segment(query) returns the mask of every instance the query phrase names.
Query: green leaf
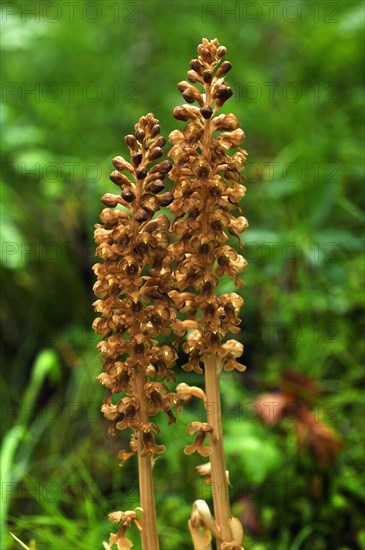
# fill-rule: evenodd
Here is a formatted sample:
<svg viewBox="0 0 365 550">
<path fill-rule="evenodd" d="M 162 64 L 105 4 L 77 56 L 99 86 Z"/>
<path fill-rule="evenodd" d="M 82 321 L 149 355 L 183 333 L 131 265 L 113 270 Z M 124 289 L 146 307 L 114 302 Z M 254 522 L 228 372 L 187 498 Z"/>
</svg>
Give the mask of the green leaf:
<svg viewBox="0 0 365 550">
<path fill-rule="evenodd" d="M 230 470 L 230 460 L 238 461 L 239 465 L 242 470 L 242 479 L 231 481 L 238 483 L 263 483 L 269 474 L 276 470 L 280 466 L 282 458 L 278 449 L 270 438 L 265 436 L 265 428 L 259 424 L 257 418 L 253 424 L 246 421 L 228 423 L 224 442 L 225 450 L 227 454 L 227 469 Z"/>
</svg>

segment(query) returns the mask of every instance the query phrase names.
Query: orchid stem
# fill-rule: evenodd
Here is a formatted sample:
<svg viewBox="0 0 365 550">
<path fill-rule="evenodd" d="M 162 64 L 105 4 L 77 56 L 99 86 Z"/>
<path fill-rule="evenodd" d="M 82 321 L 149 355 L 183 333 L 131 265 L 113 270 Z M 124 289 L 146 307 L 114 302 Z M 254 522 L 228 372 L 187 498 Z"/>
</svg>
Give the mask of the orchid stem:
<svg viewBox="0 0 365 550">
<path fill-rule="evenodd" d="M 143 444 L 139 433 L 138 442 L 138 463 L 140 499 L 142 511 L 142 546 L 143 550 L 159 550 L 159 543 L 157 529 L 157 524 L 153 477 L 153 456 L 150 452 L 147 456 L 141 456 Z M 135 369 L 135 383 L 136 393 L 140 403 L 139 418 L 141 423 L 148 422 L 147 407 L 147 401 L 144 390 L 144 386 L 146 382 L 146 376 L 143 368 L 137 366 Z"/>
<path fill-rule="evenodd" d="M 220 550 L 222 542 L 230 542 L 232 538 L 229 522 L 231 517 L 229 498 L 228 483 L 224 455 L 222 422 L 221 405 L 218 368 L 220 360 L 217 354 L 209 355 L 204 358 L 205 372 L 205 382 L 207 421 L 213 428 L 213 432 L 209 434 L 210 440 L 210 445 L 212 450 L 210 458 L 211 466 L 211 478 L 215 519 L 221 535 L 220 540 L 217 540 L 217 549 Z"/>
</svg>

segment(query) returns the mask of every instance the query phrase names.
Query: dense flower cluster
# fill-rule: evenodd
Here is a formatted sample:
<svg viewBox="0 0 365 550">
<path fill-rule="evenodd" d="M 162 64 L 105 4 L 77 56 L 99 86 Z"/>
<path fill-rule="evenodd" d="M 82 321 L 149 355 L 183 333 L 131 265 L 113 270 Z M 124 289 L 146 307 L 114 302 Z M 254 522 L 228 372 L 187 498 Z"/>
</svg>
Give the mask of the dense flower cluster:
<svg viewBox="0 0 365 550">
<path fill-rule="evenodd" d="M 195 421 L 187 427 L 188 434 L 195 436 L 195 441 L 183 450 L 188 455 L 197 452 L 210 460 L 209 469 L 204 464 L 203 470 L 217 487 L 227 486 L 228 476 L 224 459 L 219 383 L 220 370 L 246 369 L 236 360 L 243 353 L 243 344 L 226 337 L 239 332 L 239 313 L 244 301 L 236 292 L 220 293 L 219 284 L 224 276 L 231 277 L 237 286 L 243 285 L 239 276 L 247 262 L 239 252 L 242 247 L 239 235 L 248 225 L 239 203 L 245 192 L 242 171 L 248 154 L 240 146 L 245 136 L 234 114 L 216 114 L 233 93 L 223 78 L 232 65 L 223 59 L 227 50 L 215 40 L 203 39 L 198 48 L 198 58 L 191 61 L 187 80 L 177 85 L 187 103 L 174 109 L 175 118 L 187 123 L 183 130 L 174 130 L 169 137 L 172 147 L 169 153 L 172 163 L 161 159 L 166 141 L 160 134 L 159 122 L 152 113 L 140 118 L 134 133 L 125 137 L 130 153 L 130 162 L 119 156 L 113 159 L 114 170 L 109 178 L 120 189 L 117 194 L 107 193 L 101 198 L 105 206 L 95 230 L 95 239 L 98 245 L 96 255 L 102 260 L 93 267 L 97 278 L 94 288 L 97 299 L 94 303 L 98 316 L 93 325 L 94 329 L 103 339 L 97 346 L 104 359 L 103 372 L 97 377 L 108 390 L 101 410 L 112 423 L 110 433 L 128 428 L 132 430 L 130 449 L 120 451 L 120 466 L 137 452 L 141 508 L 110 514 L 109 519 L 120 527 L 103 546 L 108 550 L 115 545 L 121 550 L 128 550 L 132 544 L 125 534 L 133 521 L 141 531 L 142 548 L 158 550 L 158 540 L 152 470 L 154 454 L 162 453 L 165 447 L 154 441 L 160 427 L 150 419 L 161 411 L 167 413 L 169 424 L 176 420 L 172 410 L 177 404 L 177 412 L 193 397 L 201 399 L 206 407 L 207 422 Z M 211 536 L 215 536 L 218 549 L 235 550 L 242 548 L 243 531 L 240 522 L 231 515 L 229 504 L 214 494 L 214 519 L 205 501 L 195 501 L 189 526 L 195 548 L 210 547 Z M 205 372 L 205 390 L 182 383 L 171 393 L 166 382 L 174 381 L 173 370 L 177 357 L 174 347 L 185 337 L 183 349 L 189 356 L 185 371 Z M 171 226 L 168 216 L 157 212 L 161 207 L 169 207 L 174 219 Z M 174 185 L 172 192 L 165 190 L 164 180 L 168 174 Z M 159 334 L 169 337 L 169 345 L 159 344 Z M 215 412 L 208 408 L 207 403 L 215 403 Z M 237 248 L 232 247 L 232 238 L 237 238 Z"/>
<path fill-rule="evenodd" d="M 233 92 L 226 84 L 224 76 L 231 68 L 230 62 L 221 60 L 227 51 L 216 39 L 210 41 L 204 39 L 198 47 L 198 58 L 191 61 L 187 81 L 179 82 L 178 87 L 187 103 L 174 109 L 174 118 L 188 122 L 183 131 L 175 130 L 170 134 L 169 139 L 173 146 L 169 152 L 174 164 L 169 176 L 174 182 L 174 200 L 170 207 L 175 217 L 172 229 L 176 240 L 169 248 L 177 261 L 175 288 L 179 290 L 171 293 L 175 306 L 185 314 L 186 319 L 174 321 L 174 329 L 181 337 L 191 328 L 183 348 L 189 355 L 189 362 L 183 368 L 200 373 L 204 357 L 217 353 L 226 369 L 245 369 L 235 360 L 243 351 L 242 345 L 232 339 L 222 345 L 223 338 L 229 333 L 239 333 L 239 312 L 244 300 L 235 292 L 217 296 L 217 289 L 221 276 L 226 275 L 233 278 L 236 285 L 242 285 L 239 275 L 246 266 L 246 260 L 229 243 L 229 234 L 237 238 L 239 247 L 243 247 L 238 236 L 249 225 L 238 203 L 245 193 L 242 172 L 248 153 L 238 145 L 244 140 L 244 134 L 234 114 L 216 114 Z M 235 152 L 229 154 L 231 147 Z"/>
<path fill-rule="evenodd" d="M 175 418 L 171 410 L 178 401 L 177 394 L 169 392 L 165 382 L 173 379 L 173 368 L 177 353 L 168 345 L 159 346 L 156 338 L 158 334 L 170 334 L 170 327 L 176 316 L 174 304 L 167 294 L 173 282 L 172 265 L 172 253 L 167 248 L 170 222 L 165 215 L 154 216 L 161 206 L 167 206 L 173 199 L 171 192 L 164 192 L 164 179 L 172 167 L 169 161 L 156 162 L 162 155 L 162 148 L 167 141 L 160 135 L 160 125 L 151 113 L 142 117 L 135 126 L 135 134 L 124 137 L 131 155 L 130 163 L 120 156 L 113 159 L 115 169 L 109 178 L 119 187 L 119 194 L 106 193 L 101 200 L 107 206 L 100 215 L 101 223 L 96 225 L 95 239 L 98 244 L 96 255 L 104 261 L 93 266 L 98 279 L 93 288 L 98 299 L 94 303 L 95 310 L 101 315 L 94 321 L 93 329 L 104 338 L 97 346 L 105 361 L 99 380 L 109 390 L 102 408 L 104 415 L 113 422 L 110 433 L 127 428 L 133 429 L 132 452 L 137 449 L 141 456 L 163 452 L 164 446 L 155 444 L 155 435 L 160 429 L 148 419 L 161 411 L 167 413 L 170 422 L 174 422 Z M 122 462 L 131 455 L 125 451 L 121 451 Z"/>
</svg>

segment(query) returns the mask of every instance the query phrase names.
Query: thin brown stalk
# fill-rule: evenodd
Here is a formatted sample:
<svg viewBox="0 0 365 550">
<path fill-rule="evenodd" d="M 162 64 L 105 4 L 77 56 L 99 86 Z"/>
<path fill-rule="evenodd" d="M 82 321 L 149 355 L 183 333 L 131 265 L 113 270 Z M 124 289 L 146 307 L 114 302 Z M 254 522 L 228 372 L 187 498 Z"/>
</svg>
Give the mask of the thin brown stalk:
<svg viewBox="0 0 365 550">
<path fill-rule="evenodd" d="M 205 390 L 207 402 L 207 421 L 213 427 L 213 432 L 209 434 L 210 444 L 212 450 L 210 458 L 211 466 L 211 477 L 215 519 L 220 531 L 221 539 L 217 539 L 217 549 L 221 548 L 221 543 L 231 541 L 232 537 L 229 523 L 231 516 L 225 460 L 224 457 L 223 436 L 221 406 L 219 382 L 219 373 L 218 369 L 220 360 L 216 353 L 215 355 L 206 356 L 204 361 L 205 369 Z"/>
<path fill-rule="evenodd" d="M 213 355 L 207 355 L 204 359 L 205 387 L 205 392 L 207 400 L 207 421 L 213 429 L 209 436 L 212 453 L 210 457 L 211 469 L 211 475 L 213 491 L 214 515 L 221 534 L 221 541 L 217 540 L 217 548 L 219 549 L 222 542 L 229 542 L 231 539 L 231 533 L 228 522 L 231 516 L 228 493 L 228 488 L 224 456 L 221 402 L 219 385 L 218 358 L 216 353 Z M 210 118 L 204 122 L 204 131 L 202 143 L 202 156 L 210 161 L 209 145 L 211 138 L 211 120 Z M 209 83 L 206 87 L 206 102 L 210 107 L 211 99 L 211 91 Z M 203 196 L 203 203 L 208 209 L 209 203 L 206 196 Z M 204 229 L 205 229 L 206 217 L 205 214 L 203 218 Z M 202 192 L 206 195 L 206 189 Z"/>
<path fill-rule="evenodd" d="M 211 476 L 213 492 L 214 513 L 221 535 L 221 540 L 217 539 L 217 549 L 221 547 L 221 542 L 227 542 L 231 541 L 231 534 L 229 525 L 229 521 L 231 516 L 224 454 L 222 420 L 218 365 L 219 359 L 218 354 L 204 356 L 205 388 L 207 403 L 207 421 L 213 429 L 209 436 L 212 452 L 210 457 L 211 467 Z M 209 117 L 204 124 L 204 132 L 202 140 L 202 156 L 209 161 L 210 159 L 209 145 L 211 138 L 211 120 Z M 211 87 L 208 83 L 206 86 L 206 105 L 211 106 Z M 203 200 L 206 209 L 210 203 L 204 195 Z M 203 216 L 203 226 L 205 230 L 206 215 Z M 206 196 L 206 190 L 204 189 L 204 193 Z"/>
<path fill-rule="evenodd" d="M 143 448 L 143 444 L 139 436 L 137 445 L 138 447 L 138 461 L 139 483 L 140 499 L 142 510 L 142 530 L 141 534 L 142 540 L 142 547 L 146 550 L 159 550 L 159 545 L 157 529 L 157 523 L 155 502 L 153 476 L 153 455 L 141 456 L 141 452 Z M 139 366 L 135 367 L 135 382 L 136 394 L 140 403 L 139 420 L 142 424 L 148 422 L 147 406 L 147 402 L 144 390 L 144 386 L 146 382 L 146 377 L 144 369 Z"/>
</svg>

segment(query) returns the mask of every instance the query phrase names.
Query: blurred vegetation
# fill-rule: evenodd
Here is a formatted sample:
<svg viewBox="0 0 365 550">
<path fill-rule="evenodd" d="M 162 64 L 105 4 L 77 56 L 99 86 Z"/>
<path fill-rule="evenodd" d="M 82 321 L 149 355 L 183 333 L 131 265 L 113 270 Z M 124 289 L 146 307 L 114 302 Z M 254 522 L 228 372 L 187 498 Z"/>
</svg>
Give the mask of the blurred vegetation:
<svg viewBox="0 0 365 550">
<path fill-rule="evenodd" d="M 90 327 L 93 318 L 92 301 L 93 226 L 101 209 L 99 197 L 112 188 L 108 179 L 113 155 L 126 153 L 122 139 L 141 115 L 151 111 L 160 119 L 164 135 L 182 125 L 171 117 L 173 107 L 182 102 L 175 83 L 186 78 L 187 66 L 202 36 L 217 37 L 225 45 L 234 68 L 227 79 L 236 94 L 224 109 L 236 113 L 247 135 L 246 147 L 250 155 L 246 172 L 248 192 L 242 206 L 251 226 L 244 237 L 249 265 L 245 275 L 242 338 L 248 370 L 242 374 L 224 373 L 222 384 L 225 418 L 225 442 L 233 508 L 246 525 L 245 549 L 252 550 L 353 550 L 365 549 L 365 531 L 361 516 L 364 456 L 362 450 L 363 408 L 361 348 L 363 295 L 362 272 L 363 137 L 360 123 L 363 106 L 362 55 L 364 6 L 362 1 L 245 3 L 241 2 L 107 2 L 54 2 L 26 0 L 2 3 L 2 209 L 1 213 L 2 341 L 2 533 L 1 548 L 15 548 L 9 530 L 29 545 L 34 538 L 38 550 L 99 549 L 113 527 L 106 520 L 108 512 L 138 505 L 136 465 L 132 460 L 120 471 L 117 452 L 127 444 L 125 433 L 107 438 L 107 423 L 98 411 L 105 391 L 95 379 L 101 364 Z M 186 407 L 173 430 L 163 427 L 161 437 L 168 449 L 156 462 L 157 502 L 162 550 L 191 549 L 186 523 L 193 498 L 210 498 L 208 489 L 193 469 L 202 459 L 183 456 L 187 423 L 202 414 L 197 404 Z M 321 396 L 307 406 L 342 440 L 331 462 L 324 465 L 308 444 L 297 448 L 296 422 L 288 417 L 274 426 L 263 423 L 255 412 L 254 401 L 265 392 L 280 391 L 280 375 L 287 370 L 298 372 L 320 385 Z M 200 385 L 200 376 L 177 372 L 177 380 Z M 135 549 L 141 546 L 134 532 Z"/>
</svg>

